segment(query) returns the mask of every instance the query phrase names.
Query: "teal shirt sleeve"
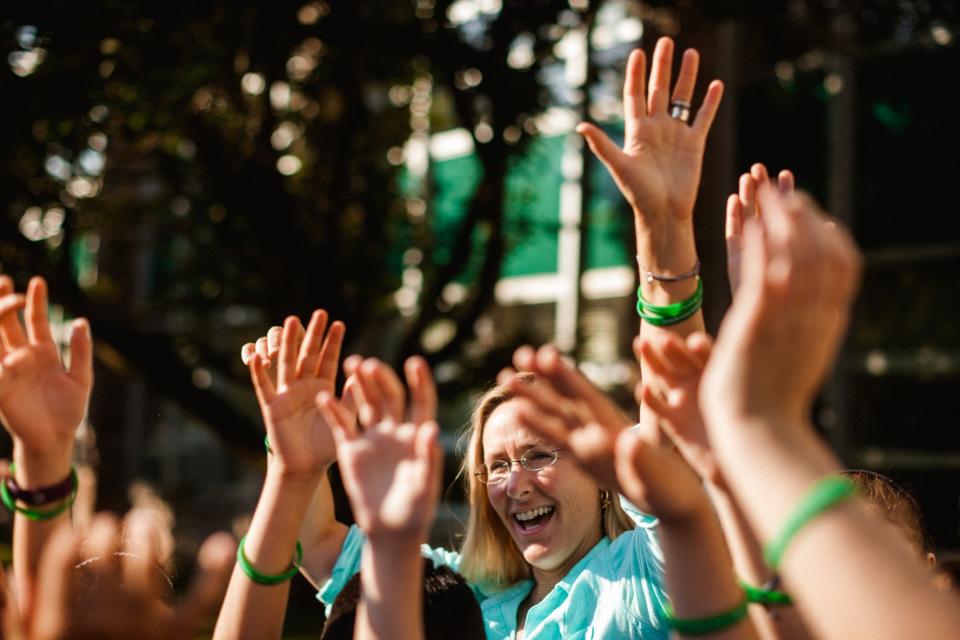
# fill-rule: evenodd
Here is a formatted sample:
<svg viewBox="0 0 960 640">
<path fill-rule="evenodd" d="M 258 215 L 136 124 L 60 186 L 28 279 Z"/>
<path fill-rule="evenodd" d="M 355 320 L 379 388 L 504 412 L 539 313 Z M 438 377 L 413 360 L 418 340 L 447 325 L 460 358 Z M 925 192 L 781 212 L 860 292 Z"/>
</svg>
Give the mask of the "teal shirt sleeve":
<svg viewBox="0 0 960 640">
<path fill-rule="evenodd" d="M 655 628 L 657 633 L 666 637 L 668 630 L 662 625 L 662 610 L 669 600 L 665 590 L 664 579 L 664 558 L 659 539 L 659 521 L 655 516 L 643 512 L 624 497 L 620 496 L 623 509 L 637 523 L 634 535 L 613 542 L 613 546 L 624 571 L 633 578 L 638 589 L 627 593 L 628 603 L 634 611 L 642 612 L 643 626 Z M 623 544 L 629 540 L 629 545 Z"/>
<path fill-rule="evenodd" d="M 363 547 L 367 538 L 357 526 L 353 525 L 349 530 L 329 579 L 318 590 L 317 599 L 323 603 L 327 616 L 334 601 L 346 584 L 360 569 Z M 459 553 L 440 548 L 434 548 L 424 544 L 421 548 L 421 555 L 432 560 L 435 566 L 447 566 L 458 572 L 461 558 Z"/>
</svg>

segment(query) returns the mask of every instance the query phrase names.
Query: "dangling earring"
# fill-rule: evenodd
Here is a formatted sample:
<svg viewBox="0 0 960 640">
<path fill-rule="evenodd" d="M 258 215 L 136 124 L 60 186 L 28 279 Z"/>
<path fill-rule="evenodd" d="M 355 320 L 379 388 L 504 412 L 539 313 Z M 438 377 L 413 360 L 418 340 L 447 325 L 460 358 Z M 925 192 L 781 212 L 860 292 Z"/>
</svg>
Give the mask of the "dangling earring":
<svg viewBox="0 0 960 640">
<path fill-rule="evenodd" d="M 600 489 L 600 502 L 601 510 L 604 511 L 610 506 L 610 495 L 608 491 L 604 489 Z"/>
</svg>

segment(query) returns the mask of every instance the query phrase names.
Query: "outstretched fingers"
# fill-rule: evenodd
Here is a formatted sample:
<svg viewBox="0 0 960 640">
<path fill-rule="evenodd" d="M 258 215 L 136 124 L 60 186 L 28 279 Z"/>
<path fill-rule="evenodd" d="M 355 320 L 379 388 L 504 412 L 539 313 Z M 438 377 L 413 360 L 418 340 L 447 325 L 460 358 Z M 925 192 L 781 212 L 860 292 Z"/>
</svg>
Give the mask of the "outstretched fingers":
<svg viewBox="0 0 960 640">
<path fill-rule="evenodd" d="M 78 383 L 85 388 L 91 388 L 93 381 L 93 344 L 89 322 L 82 317 L 73 321 L 69 348 L 70 357 L 68 375 Z"/>
<path fill-rule="evenodd" d="M 673 56 L 674 44 L 672 38 L 662 37 L 657 41 L 652 60 L 648 97 L 647 111 L 652 116 L 667 110 L 669 100 L 671 79 L 671 68 Z"/>
<path fill-rule="evenodd" d="M 724 84 L 719 80 L 713 80 L 709 85 L 703 101 L 692 124 L 692 129 L 703 139 L 705 139 L 714 121 L 721 102 L 724 90 Z"/>
<path fill-rule="evenodd" d="M 412 356 L 405 361 L 404 368 L 405 375 L 410 394 L 410 421 L 416 424 L 421 424 L 435 419 L 437 410 L 437 392 L 429 365 L 422 357 Z"/>
<path fill-rule="evenodd" d="M 364 361 L 357 369 L 354 375 L 358 385 L 355 396 L 358 401 L 360 421 L 364 428 L 369 428 L 388 419 L 397 425 L 403 421 L 405 401 L 405 392 L 402 384 L 390 367 L 375 358 L 371 358 Z"/>
<path fill-rule="evenodd" d="M 304 338 L 297 356 L 296 373 L 297 378 L 315 373 L 318 366 L 321 346 L 328 321 L 328 315 L 325 310 L 319 309 L 313 312 L 307 327 Z"/>
<path fill-rule="evenodd" d="M 0 315 L 0 338 L 5 349 L 9 351 L 24 346 L 26 341 L 17 313 L 6 312 Z M 14 291 L 13 280 L 8 276 L 4 275 L 0 277 L 0 298 L 7 299 Z M 25 297 L 21 296 L 7 302 L 10 311 L 20 309 L 19 300 L 23 300 L 25 305 Z"/>
<path fill-rule="evenodd" d="M 766 180 L 759 180 L 749 173 L 741 174 L 738 186 L 738 194 L 744 217 L 749 218 L 756 217 L 757 213 L 756 194 L 758 184 L 766 184 Z"/>
<path fill-rule="evenodd" d="M 756 181 L 758 185 L 767 184 L 770 178 L 766 166 L 762 163 L 754 163 L 750 169 L 750 174 Z"/>
<path fill-rule="evenodd" d="M 329 392 L 322 391 L 316 396 L 315 403 L 317 408 L 326 423 L 330 427 L 338 448 L 346 441 L 354 439 L 358 434 L 356 415 L 340 402 Z"/>
<path fill-rule="evenodd" d="M 251 358 L 256 354 L 256 347 L 255 343 L 246 343 L 242 346 L 241 351 L 241 361 L 244 366 L 248 366 Z"/>
<path fill-rule="evenodd" d="M 8 293 L 0 297 L 0 316 L 5 316 L 9 313 L 16 313 L 25 306 L 26 299 L 24 295 Z"/>
<path fill-rule="evenodd" d="M 261 408 L 264 408 L 271 404 L 276 396 L 276 390 L 274 384 L 266 370 L 265 359 L 259 354 L 255 354 L 251 359 L 248 365 L 253 386 Z"/>
<path fill-rule="evenodd" d="M 277 378 L 278 387 L 284 387 L 290 384 L 295 378 L 297 367 L 297 357 L 300 350 L 300 341 L 302 326 L 298 318 L 290 315 L 284 322 L 280 344 Z"/>
<path fill-rule="evenodd" d="M 435 421 L 429 420 L 417 425 L 415 437 L 414 448 L 417 458 L 420 462 L 423 473 L 421 485 L 425 489 L 425 493 L 430 505 L 435 506 L 439 499 L 442 475 L 443 457 L 443 449 L 439 442 L 439 424 Z"/>
<path fill-rule="evenodd" d="M 681 102 L 690 105 L 694 91 L 699 68 L 699 53 L 694 49 L 687 49 L 683 54 L 680 68 L 674 88 L 672 98 L 672 102 Z"/>
<path fill-rule="evenodd" d="M 778 187 L 781 193 L 785 194 L 794 191 L 795 187 L 795 178 L 793 173 L 789 170 L 782 170 L 778 175 Z"/>
<path fill-rule="evenodd" d="M 550 414 L 530 406 L 524 406 L 519 410 L 518 415 L 520 421 L 525 427 L 538 434 L 550 442 L 563 447 L 567 446 L 570 436 L 570 425 L 556 415 Z"/>
<path fill-rule="evenodd" d="M 538 355 L 538 365 L 543 374 L 562 394 L 585 404 L 594 420 L 608 429 L 620 430 L 629 422 L 616 405 L 577 369 L 563 360 L 554 347 L 548 345 L 548 350 L 541 349 Z"/>
<path fill-rule="evenodd" d="M 625 146 L 635 139 L 641 119 L 647 114 L 646 95 L 646 55 L 642 49 L 636 49 L 629 55 L 626 68 L 623 95 L 625 130 Z"/>
<path fill-rule="evenodd" d="M 50 327 L 48 313 L 48 290 L 46 282 L 42 277 L 36 276 L 29 281 L 26 297 L 26 307 L 24 316 L 29 344 L 35 345 L 46 344 L 50 345 L 54 344 L 53 336 Z"/>
<path fill-rule="evenodd" d="M 322 346 L 318 363 L 315 372 L 318 377 L 332 388 L 335 384 L 338 364 L 345 335 L 345 325 L 339 321 L 335 321 L 330 327 Z"/>
</svg>

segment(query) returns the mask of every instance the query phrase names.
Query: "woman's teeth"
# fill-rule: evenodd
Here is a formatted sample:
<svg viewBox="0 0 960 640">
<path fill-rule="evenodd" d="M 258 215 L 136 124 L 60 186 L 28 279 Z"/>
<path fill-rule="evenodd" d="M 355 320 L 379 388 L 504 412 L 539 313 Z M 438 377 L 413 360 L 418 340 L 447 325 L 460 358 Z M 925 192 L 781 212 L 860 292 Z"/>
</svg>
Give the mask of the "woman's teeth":
<svg viewBox="0 0 960 640">
<path fill-rule="evenodd" d="M 514 517 L 519 523 L 524 524 L 553 512 L 555 508 L 552 506 L 544 506 L 536 508 L 530 510 L 514 514 Z"/>
</svg>

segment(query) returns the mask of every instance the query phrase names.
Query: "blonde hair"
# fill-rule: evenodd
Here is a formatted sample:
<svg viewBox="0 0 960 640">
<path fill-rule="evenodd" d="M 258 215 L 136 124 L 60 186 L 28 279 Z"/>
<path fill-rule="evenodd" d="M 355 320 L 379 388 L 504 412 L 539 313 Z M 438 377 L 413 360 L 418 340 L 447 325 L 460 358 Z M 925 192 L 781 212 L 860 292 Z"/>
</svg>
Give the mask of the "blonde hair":
<svg viewBox="0 0 960 640">
<path fill-rule="evenodd" d="M 469 515 L 461 551 L 460 571 L 469 582 L 488 588 L 505 588 L 531 576 L 530 567 L 514 543 L 508 531 L 489 502 L 486 485 L 478 480 L 475 474 L 484 464 L 482 438 L 485 425 L 495 409 L 516 397 L 504 384 L 498 384 L 486 392 L 478 401 L 464 437 L 468 442 L 460 472 L 464 479 L 469 508 Z M 602 519 L 603 533 L 612 540 L 624 532 L 635 528 L 635 523 L 623 509 L 615 495 L 604 504 Z M 521 373 L 516 376 L 525 383 L 534 384 L 538 380 L 532 373 Z"/>
</svg>

